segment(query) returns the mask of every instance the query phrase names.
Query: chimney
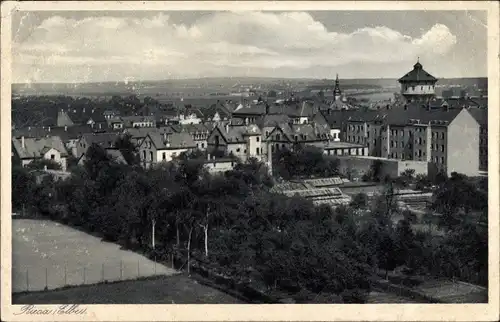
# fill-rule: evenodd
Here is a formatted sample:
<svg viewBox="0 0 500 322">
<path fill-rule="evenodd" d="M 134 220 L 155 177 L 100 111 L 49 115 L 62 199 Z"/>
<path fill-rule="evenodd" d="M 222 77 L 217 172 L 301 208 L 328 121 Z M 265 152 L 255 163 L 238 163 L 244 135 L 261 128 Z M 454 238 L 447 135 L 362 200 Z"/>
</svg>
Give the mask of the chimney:
<svg viewBox="0 0 500 322">
<path fill-rule="evenodd" d="M 225 130 L 228 134 L 229 130 L 229 123 L 226 123 L 225 128 Z"/>
<path fill-rule="evenodd" d="M 25 140 L 24 136 L 21 136 L 21 145 L 24 150 L 25 147 Z"/>
<path fill-rule="evenodd" d="M 51 127 L 49 126 L 48 128 L 48 132 L 50 132 L 51 131 Z"/>
<path fill-rule="evenodd" d="M 47 169 L 47 165 L 44 165 L 44 171 L 47 171 L 48 167 Z"/>
<path fill-rule="evenodd" d="M 208 152 L 207 156 L 207 160 L 211 160 L 211 156 Z"/>
<path fill-rule="evenodd" d="M 102 127 L 102 124 L 100 122 L 99 124 L 99 129 L 103 128 Z"/>
<path fill-rule="evenodd" d="M 85 113 L 85 106 L 82 110 L 82 113 Z"/>
<path fill-rule="evenodd" d="M 67 130 L 67 126 L 65 124 L 64 129 L 65 133 Z"/>
</svg>

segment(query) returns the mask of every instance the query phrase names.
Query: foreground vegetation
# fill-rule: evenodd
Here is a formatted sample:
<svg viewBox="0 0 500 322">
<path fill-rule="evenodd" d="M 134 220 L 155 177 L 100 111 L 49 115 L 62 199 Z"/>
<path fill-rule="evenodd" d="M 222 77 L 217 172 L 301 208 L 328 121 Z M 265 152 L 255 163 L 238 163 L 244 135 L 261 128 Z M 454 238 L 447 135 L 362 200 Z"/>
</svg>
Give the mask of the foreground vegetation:
<svg viewBox="0 0 500 322">
<path fill-rule="evenodd" d="M 203 267 L 237 283 L 250 284 L 268 294 L 279 292 L 289 294 L 298 303 L 364 303 L 370 290 L 370 280 L 381 270 L 387 272 L 403 267 L 407 273 L 448 277 L 485 285 L 487 281 L 487 226 L 466 219 L 471 211 L 487 213 L 487 205 L 483 201 L 472 203 L 471 198 L 487 195 L 487 184 L 470 184 L 470 179 L 458 174 L 446 179 L 435 192 L 438 197 L 434 207 L 442 211 L 447 235 L 443 238 L 423 232 L 414 233 L 408 216 L 394 225 L 391 219 L 398 210 L 392 197 L 392 183 L 388 182 L 386 191 L 371 202 L 360 196 L 351 206 L 334 209 L 327 206 L 315 207 L 310 201 L 297 197 L 290 198 L 270 192 L 272 181 L 265 166 L 255 160 L 236 166 L 234 170 L 218 175 L 208 175 L 198 154 L 183 155 L 178 159 L 149 170 L 117 164 L 98 146 L 89 149 L 84 167 L 75 167 L 69 180 L 55 182 L 48 176 L 38 183 L 26 169 L 13 167 L 13 205 L 15 209 L 27 209 L 95 234 L 129 248 L 137 249 L 159 259 L 168 260 L 172 257 L 189 273 L 192 267 Z M 310 170 L 311 174 L 333 171 L 335 164 L 319 161 L 321 170 Z M 291 175 L 310 161 L 297 157 L 292 168 L 287 170 Z M 361 216 L 369 212 L 369 220 L 357 220 Z"/>
</svg>

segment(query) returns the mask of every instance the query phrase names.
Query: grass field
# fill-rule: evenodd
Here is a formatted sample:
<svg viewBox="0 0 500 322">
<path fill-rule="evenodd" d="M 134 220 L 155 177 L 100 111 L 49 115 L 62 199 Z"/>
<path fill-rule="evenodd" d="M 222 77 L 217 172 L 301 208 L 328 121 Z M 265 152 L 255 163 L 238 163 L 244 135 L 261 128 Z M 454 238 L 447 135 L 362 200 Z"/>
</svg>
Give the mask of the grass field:
<svg viewBox="0 0 500 322">
<path fill-rule="evenodd" d="M 15 304 L 238 304 L 243 302 L 225 293 L 201 284 L 183 275 L 165 276 L 133 281 L 125 281 L 113 283 L 93 285 L 86 285 L 64 289 L 45 292 L 38 292 L 13 294 L 12 303 Z"/>
<path fill-rule="evenodd" d="M 131 251 L 123 250 L 116 244 L 105 242 L 98 238 L 64 225 L 47 220 L 16 219 L 11 222 L 13 227 L 12 248 L 12 292 L 32 291 L 59 288 L 68 285 L 95 284 L 104 280 L 111 281 L 124 280 L 155 275 L 173 275 L 176 271 L 150 260 L 145 257 Z"/>
</svg>

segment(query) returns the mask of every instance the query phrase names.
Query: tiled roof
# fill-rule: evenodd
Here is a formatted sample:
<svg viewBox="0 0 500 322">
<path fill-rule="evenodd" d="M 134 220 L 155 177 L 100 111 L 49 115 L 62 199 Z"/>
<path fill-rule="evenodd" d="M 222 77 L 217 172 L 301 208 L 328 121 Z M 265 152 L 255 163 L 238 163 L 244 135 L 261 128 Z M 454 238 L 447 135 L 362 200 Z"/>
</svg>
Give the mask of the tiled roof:
<svg viewBox="0 0 500 322">
<path fill-rule="evenodd" d="M 355 110 L 322 112 L 330 127 L 340 127 L 347 122 L 351 121 L 358 122 L 370 122 L 379 121 L 384 124 L 399 125 L 403 125 L 408 124 L 410 120 L 418 120 L 422 123 L 426 123 L 437 120 L 450 122 L 460 113 L 461 109 L 449 109 L 447 110 L 443 108 L 429 110 L 416 103 L 408 104 L 406 111 L 404 108 L 396 108 L 376 110 L 367 110 L 369 111 Z"/>
<path fill-rule="evenodd" d="M 93 133 L 95 130 L 91 126 L 87 125 L 75 125 L 77 126 L 59 127 L 40 127 L 29 127 L 16 129 L 12 131 L 12 136 L 17 137 L 26 136 L 24 137 L 40 138 L 48 136 L 58 136 L 65 142 L 69 140 L 76 139 L 82 135 L 86 133 Z"/>
<path fill-rule="evenodd" d="M 318 141 L 329 140 L 330 136 L 329 130 L 321 126 L 317 126 L 313 124 L 283 124 L 276 127 L 276 129 L 280 129 L 289 141 L 294 142 L 295 140 L 295 136 L 297 136 L 297 142 L 314 141 Z"/>
<path fill-rule="evenodd" d="M 271 114 L 267 115 L 264 115 L 257 123 L 261 128 L 268 127 L 273 127 L 280 124 L 285 124 L 290 122 L 290 117 L 286 115 L 282 114 Z"/>
<path fill-rule="evenodd" d="M 181 124 L 171 125 L 171 128 L 176 132 L 186 132 L 191 134 L 196 133 L 205 132 L 209 132 L 210 129 L 204 124 L 199 123 L 201 124 Z"/>
<path fill-rule="evenodd" d="M 143 116 L 138 115 L 134 116 L 122 116 L 121 118 L 125 124 L 127 126 L 128 126 L 135 122 L 153 122 L 155 121 L 155 117 L 151 116 Z"/>
<path fill-rule="evenodd" d="M 196 146 L 195 142 L 193 141 L 192 136 L 188 133 L 180 133 L 162 134 L 158 132 L 152 132 L 148 134 L 157 149 L 174 149 L 191 148 L 195 148 Z"/>
<path fill-rule="evenodd" d="M 386 115 L 385 123 L 395 125 L 400 124 L 402 125 L 407 124 L 411 119 L 418 120 L 422 123 L 428 123 L 432 121 L 444 121 L 451 122 L 461 111 L 461 109 L 449 109 L 447 110 L 443 109 L 427 110 L 426 108 L 418 107 L 408 108 L 407 110 L 401 109 L 394 109 L 388 110 Z"/>
<path fill-rule="evenodd" d="M 487 126 L 488 124 L 488 110 L 483 108 L 471 108 L 467 110 L 471 113 L 471 114 L 481 126 Z"/>
<path fill-rule="evenodd" d="M 257 125 L 250 125 L 248 126 L 230 126 L 227 132 L 225 128 L 219 127 L 218 128 L 223 137 L 227 143 L 242 143 L 246 142 L 245 136 L 250 135 L 257 135 L 262 133 Z"/>
<path fill-rule="evenodd" d="M 49 136 L 51 137 L 38 138 L 24 138 L 24 148 L 22 144 L 22 139 L 12 138 L 12 144 L 17 153 L 21 159 L 30 158 L 37 158 L 42 157 L 42 155 L 52 148 L 60 152 L 62 156 L 67 156 L 68 154 L 63 142 L 60 137 L 56 136 Z"/>
<path fill-rule="evenodd" d="M 66 112 L 69 117 L 73 122 L 75 124 L 86 124 L 91 118 L 95 123 L 107 122 L 103 114 L 103 111 L 99 109 L 93 109 L 88 107 L 84 108 L 73 109 L 69 108 Z"/>
<path fill-rule="evenodd" d="M 83 134 L 82 137 L 87 143 L 89 145 L 95 144 L 106 148 L 108 147 L 112 147 L 117 139 L 119 135 L 118 133 L 108 132 L 104 133 L 101 133 Z"/>
<path fill-rule="evenodd" d="M 156 132 L 161 134 L 166 133 L 172 133 L 176 132 L 172 129 L 172 126 L 163 126 L 165 127 L 155 128 L 128 128 L 124 130 L 124 134 L 125 133 L 129 134 L 132 138 L 142 138 L 147 137 L 148 133 L 152 133 Z"/>
<path fill-rule="evenodd" d="M 414 66 L 413 70 L 409 72 L 399 79 L 399 82 L 424 81 L 437 81 L 437 79 L 424 70 L 422 66 L 418 61 Z"/>
</svg>

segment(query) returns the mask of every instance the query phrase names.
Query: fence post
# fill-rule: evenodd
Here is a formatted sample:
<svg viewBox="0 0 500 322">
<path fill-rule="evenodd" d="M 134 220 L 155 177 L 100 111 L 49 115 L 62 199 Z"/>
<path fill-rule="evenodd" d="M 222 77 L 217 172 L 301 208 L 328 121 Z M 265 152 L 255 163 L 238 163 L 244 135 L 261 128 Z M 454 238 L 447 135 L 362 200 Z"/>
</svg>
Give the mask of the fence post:
<svg viewBox="0 0 500 322">
<path fill-rule="evenodd" d="M 48 269 L 46 266 L 45 273 L 45 278 L 46 284 L 45 289 L 48 290 Z"/>
<path fill-rule="evenodd" d="M 104 263 L 102 263 L 101 277 L 101 281 L 104 282 Z"/>
<path fill-rule="evenodd" d="M 123 278 L 123 262 L 121 259 L 120 264 L 120 280 L 124 279 Z"/>
</svg>

